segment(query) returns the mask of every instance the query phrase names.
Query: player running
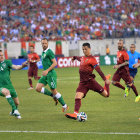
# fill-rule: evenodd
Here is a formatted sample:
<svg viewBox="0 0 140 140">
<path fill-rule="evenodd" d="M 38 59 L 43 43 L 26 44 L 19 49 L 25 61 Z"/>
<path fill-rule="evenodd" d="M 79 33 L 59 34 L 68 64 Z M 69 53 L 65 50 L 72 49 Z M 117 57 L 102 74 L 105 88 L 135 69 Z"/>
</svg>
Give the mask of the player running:
<svg viewBox="0 0 140 140">
<path fill-rule="evenodd" d="M 69 113 L 65 114 L 66 117 L 72 119 L 77 119 L 77 115 L 80 109 L 81 105 L 81 99 L 84 98 L 89 90 L 92 90 L 99 93 L 101 95 L 105 97 L 109 97 L 109 87 L 110 83 L 109 79 L 111 75 L 109 75 L 105 77 L 98 64 L 94 56 L 91 55 L 91 48 L 89 43 L 84 43 L 82 47 L 83 51 L 83 52 L 85 56 L 81 57 L 74 56 L 72 59 L 72 61 L 76 60 L 80 61 L 80 66 L 79 70 L 80 78 L 80 82 L 78 87 L 76 91 L 75 100 L 75 107 L 74 112 L 73 114 Z M 94 69 L 96 70 L 105 82 L 105 84 L 104 89 L 95 79 L 95 75 L 93 74 L 92 73 Z"/>
<path fill-rule="evenodd" d="M 129 56 L 129 69 L 130 77 L 133 83 L 134 83 L 134 79 L 137 73 L 137 68 L 134 68 L 133 65 L 139 62 L 137 61 L 140 60 L 140 53 L 139 53 L 135 51 L 136 49 L 136 48 L 135 44 L 131 44 L 130 49 L 130 51 L 127 51 L 127 52 Z M 130 87 L 127 88 L 130 90 Z"/>
<path fill-rule="evenodd" d="M 30 53 L 28 55 L 28 64 L 29 62 L 28 68 L 29 66 L 28 73 L 28 81 L 30 86 L 31 87 L 27 89 L 29 90 L 33 89 L 32 81 L 32 77 L 34 77 L 35 80 L 37 80 L 41 77 L 38 77 L 38 69 L 37 62 L 41 60 L 40 59 L 37 53 L 35 53 L 35 49 L 34 46 L 30 46 L 29 49 Z"/>
<path fill-rule="evenodd" d="M 57 64 L 54 53 L 52 51 L 49 47 L 48 45 L 48 41 L 45 37 L 41 42 L 43 50 L 41 58 L 42 59 L 42 63 L 44 71 L 42 72 L 42 76 L 39 80 L 36 87 L 36 91 L 39 92 L 40 92 L 46 95 L 53 97 L 56 103 L 57 106 L 58 101 L 61 103 L 62 107 L 62 111 L 65 112 L 68 108 L 67 103 L 66 105 L 61 94 L 56 90 L 57 84 L 57 75 L 55 70 L 54 69 Z M 43 87 L 47 85 L 48 84 L 49 86 L 51 91 L 47 90 L 47 89 Z"/>
<path fill-rule="evenodd" d="M 130 77 L 129 68 L 128 66 L 129 62 L 129 56 L 125 50 L 124 51 L 123 44 L 123 40 L 120 39 L 118 42 L 118 49 L 119 51 L 117 53 L 117 65 L 114 65 L 113 68 L 116 69 L 117 69 L 117 70 L 114 75 L 112 79 L 112 84 L 126 91 L 125 92 L 126 96 L 128 96 L 129 92 L 127 86 L 126 88 L 120 84 L 120 80 L 121 78 L 125 81 L 126 85 L 133 89 L 134 92 L 136 96 L 135 101 L 136 102 L 138 102 L 140 100 L 140 96 L 138 94 L 137 90 L 132 81 Z"/>
<path fill-rule="evenodd" d="M 16 116 L 18 119 L 22 119 L 21 118 L 20 114 L 17 108 L 19 104 L 19 100 L 17 96 L 17 94 L 14 88 L 10 79 L 10 71 L 12 68 L 18 70 L 19 70 L 25 67 L 26 65 L 27 67 L 27 62 L 25 62 L 21 65 L 13 65 L 11 61 L 12 60 L 4 60 L 4 56 L 2 51 L 0 49 L 0 96 L 2 96 L 6 97 L 6 98 L 8 102 L 12 108 L 12 112 L 10 112 L 11 117 L 12 116 Z"/>
</svg>

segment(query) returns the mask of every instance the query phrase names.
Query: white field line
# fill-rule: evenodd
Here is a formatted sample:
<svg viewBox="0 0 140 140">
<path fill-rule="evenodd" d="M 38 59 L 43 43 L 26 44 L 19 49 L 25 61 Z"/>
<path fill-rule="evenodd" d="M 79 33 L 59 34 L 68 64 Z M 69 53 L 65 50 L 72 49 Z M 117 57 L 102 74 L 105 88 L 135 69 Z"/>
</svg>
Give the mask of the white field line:
<svg viewBox="0 0 140 140">
<path fill-rule="evenodd" d="M 6 130 L 8 131 L 2 130 L 1 129 L 0 133 L 40 133 L 55 134 L 92 134 L 107 135 L 140 135 L 140 133 L 127 133 L 113 132 L 77 132 L 65 131 L 67 132 L 63 131 L 10 131 Z"/>
</svg>

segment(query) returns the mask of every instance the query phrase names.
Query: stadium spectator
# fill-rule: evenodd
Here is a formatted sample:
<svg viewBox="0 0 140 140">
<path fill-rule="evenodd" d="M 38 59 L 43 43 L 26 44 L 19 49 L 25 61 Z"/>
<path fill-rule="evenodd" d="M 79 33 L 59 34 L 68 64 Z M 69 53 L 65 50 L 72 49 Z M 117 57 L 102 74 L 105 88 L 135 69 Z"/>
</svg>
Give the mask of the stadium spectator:
<svg viewBox="0 0 140 140">
<path fill-rule="evenodd" d="M 27 42 L 28 41 L 32 40 L 39 41 L 44 37 L 48 38 L 50 40 L 80 40 L 97 39 L 101 39 L 105 37 L 123 37 L 140 36 L 140 11 L 139 4 L 140 6 L 139 0 L 127 1 L 129 0 L 100 0 L 96 1 L 86 0 L 83 1 L 79 0 L 51 0 L 53 1 L 41 0 L 34 1 L 32 0 L 29 1 L 25 0 L 13 0 L 15 1 L 7 0 L 4 1 L 0 1 L 0 35 L 3 41 L 19 41 L 24 38 Z"/>
</svg>

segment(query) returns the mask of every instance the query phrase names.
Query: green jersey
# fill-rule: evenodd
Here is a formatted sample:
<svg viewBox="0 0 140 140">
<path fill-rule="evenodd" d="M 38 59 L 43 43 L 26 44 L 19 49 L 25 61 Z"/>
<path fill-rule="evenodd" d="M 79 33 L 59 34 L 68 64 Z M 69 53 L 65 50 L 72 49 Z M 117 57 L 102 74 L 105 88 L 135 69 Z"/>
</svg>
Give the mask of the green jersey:
<svg viewBox="0 0 140 140">
<path fill-rule="evenodd" d="M 53 68 L 51 71 L 50 70 L 46 76 L 42 76 L 39 80 L 38 82 L 43 84 L 46 85 L 48 84 L 51 89 L 55 89 L 57 86 L 57 75 L 55 70 Z M 49 49 L 46 49 L 46 50 L 42 52 L 42 56 L 41 57 L 42 61 L 43 69 L 46 70 L 53 64 L 52 59 L 56 58 L 55 57 L 55 56 L 51 49 L 47 48 Z"/>
<path fill-rule="evenodd" d="M 12 64 L 11 60 L 5 60 L 2 62 L 0 62 L 0 87 L 7 88 L 13 88 L 10 78 L 10 69 L 12 69 Z"/>
<path fill-rule="evenodd" d="M 52 50 L 48 48 L 47 50 L 46 48 L 46 50 L 42 52 L 42 56 L 41 56 L 43 68 L 45 70 L 49 68 L 52 64 L 54 62 L 50 61 L 55 58 L 55 56 Z M 53 68 L 53 70 L 54 70 L 54 69 Z"/>
</svg>

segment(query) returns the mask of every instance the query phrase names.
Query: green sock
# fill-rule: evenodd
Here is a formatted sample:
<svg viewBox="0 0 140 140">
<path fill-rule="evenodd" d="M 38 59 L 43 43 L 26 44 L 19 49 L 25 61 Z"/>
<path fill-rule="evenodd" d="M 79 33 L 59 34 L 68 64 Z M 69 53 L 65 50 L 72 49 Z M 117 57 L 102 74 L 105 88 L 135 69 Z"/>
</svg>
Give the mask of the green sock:
<svg viewBox="0 0 140 140">
<path fill-rule="evenodd" d="M 55 96 L 61 104 L 63 107 L 65 104 L 65 103 L 61 94 L 59 93 L 58 92 Z"/>
<path fill-rule="evenodd" d="M 64 107 L 65 103 L 62 96 L 57 100 L 61 103 L 62 107 L 63 105 Z"/>
<path fill-rule="evenodd" d="M 8 102 L 12 108 L 12 110 L 16 110 L 16 106 L 12 98 L 10 97 L 12 96 L 6 96 L 6 98 Z"/>
<path fill-rule="evenodd" d="M 48 89 L 44 88 L 44 94 L 49 96 L 53 97 L 52 91 L 51 93 Z"/>
</svg>

